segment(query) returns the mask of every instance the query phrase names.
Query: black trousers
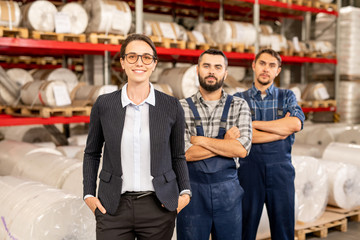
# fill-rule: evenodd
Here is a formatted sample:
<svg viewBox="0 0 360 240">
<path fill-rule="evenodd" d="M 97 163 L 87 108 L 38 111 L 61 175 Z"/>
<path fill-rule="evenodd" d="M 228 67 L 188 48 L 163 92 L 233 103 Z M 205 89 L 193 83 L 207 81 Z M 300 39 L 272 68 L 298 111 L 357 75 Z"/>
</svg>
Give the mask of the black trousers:
<svg viewBox="0 0 360 240">
<path fill-rule="evenodd" d="M 96 236 L 97 240 L 134 240 L 135 236 L 139 240 L 171 240 L 175 225 L 176 211 L 171 212 L 164 208 L 154 194 L 139 198 L 131 195 L 123 194 L 120 201 L 119 207 L 114 215 L 103 214 L 97 209 L 95 210 L 96 222 Z"/>
</svg>

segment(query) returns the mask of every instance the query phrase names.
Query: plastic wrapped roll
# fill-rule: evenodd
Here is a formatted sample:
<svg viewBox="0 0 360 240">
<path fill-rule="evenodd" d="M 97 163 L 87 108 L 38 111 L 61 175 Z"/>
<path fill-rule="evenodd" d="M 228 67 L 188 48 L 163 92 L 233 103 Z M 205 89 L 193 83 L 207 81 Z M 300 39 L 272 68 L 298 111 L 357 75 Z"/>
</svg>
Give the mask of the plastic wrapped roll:
<svg viewBox="0 0 360 240">
<path fill-rule="evenodd" d="M 306 87 L 302 93 L 302 99 L 307 101 L 320 100 L 325 100 L 329 98 L 329 95 L 325 86 L 323 83 L 308 83 Z"/>
<path fill-rule="evenodd" d="M 325 147 L 330 143 L 335 141 L 335 136 L 328 128 L 324 127 L 319 127 L 317 128 L 312 130 L 310 134 L 307 134 L 305 141 L 305 143 L 313 145 L 323 146 Z"/>
<path fill-rule="evenodd" d="M 127 35 L 130 29 L 132 21 L 132 15 L 131 10 L 129 6 L 126 2 L 122 1 L 98 0 L 90 0 L 85 2 L 84 6 L 88 13 L 90 20 L 87 27 L 86 32 L 99 32 L 119 34 L 123 35 Z"/>
<path fill-rule="evenodd" d="M 325 146 L 308 144 L 302 143 L 297 143 L 296 140 L 292 147 L 292 155 L 303 156 L 309 156 L 317 158 L 321 158 L 325 149 Z"/>
<path fill-rule="evenodd" d="M 25 104 L 30 105 L 40 105 L 52 107 L 61 106 L 63 106 L 63 102 L 57 103 L 54 93 L 54 88 L 59 87 L 68 89 L 67 88 L 66 84 L 62 81 L 32 81 L 34 82 L 29 82 L 24 85 L 21 90 L 21 99 Z"/>
<path fill-rule="evenodd" d="M 4 132 L 5 139 L 17 141 L 22 142 L 32 143 L 49 142 L 52 140 L 51 134 L 41 125 L 31 125 L 27 126 L 13 126 L 5 128 L 2 129 L 3 134 Z"/>
<path fill-rule="evenodd" d="M 196 71 L 196 65 L 189 67 L 185 67 L 166 69 L 163 71 L 158 81 L 159 84 L 166 84 L 170 85 L 176 98 L 181 99 L 189 97 L 198 91 L 199 87 L 199 83 L 198 78 Z"/>
<path fill-rule="evenodd" d="M 76 196 L 82 197 L 83 195 L 83 166 L 84 165 L 80 164 L 76 166 L 76 167 L 66 178 L 61 188 L 64 191 L 68 193 L 74 194 Z"/>
<path fill-rule="evenodd" d="M 212 28 L 210 23 L 197 23 L 194 29 L 195 30 L 200 32 L 209 36 L 211 35 L 211 28 Z"/>
<path fill-rule="evenodd" d="M 340 120 L 341 122 L 352 123 L 360 123 L 360 106 L 359 102 L 360 98 L 360 83 L 356 82 L 350 82 L 342 81 L 340 82 L 339 91 L 339 99 L 337 103 L 337 112 L 340 116 Z"/>
<path fill-rule="evenodd" d="M 17 164 L 24 160 L 25 156 L 34 153 L 52 153 L 50 154 L 61 156 L 62 154 L 58 151 L 54 149 L 48 148 L 39 147 L 35 145 L 27 143 L 8 140 L 0 141 L 0 175 L 11 175 L 15 168 Z"/>
<path fill-rule="evenodd" d="M 55 81 L 62 81 L 66 84 L 69 94 L 78 84 L 78 79 L 75 73 L 70 70 L 66 68 L 59 68 L 55 69 L 39 69 L 32 73 L 34 79 L 40 80 Z"/>
<path fill-rule="evenodd" d="M 345 143 L 354 144 L 360 145 L 360 129 L 350 129 L 348 130 L 347 130 L 338 135 L 336 139 L 337 142 Z"/>
<path fill-rule="evenodd" d="M 155 36 L 161 39 L 161 38 L 165 38 L 177 40 L 187 40 L 187 34 L 185 29 L 181 26 L 174 22 L 170 22 L 152 21 L 145 21 L 144 24 L 144 31 L 145 35 L 151 36 Z"/>
<path fill-rule="evenodd" d="M 9 1 L 0 1 L 0 26 L 5 26 L 10 28 L 14 27 L 18 27 L 20 23 L 21 17 L 21 12 L 19 6 L 17 2 Z"/>
<path fill-rule="evenodd" d="M 82 152 L 83 155 L 84 151 L 84 147 L 82 146 L 60 146 L 56 147 L 56 151 L 57 150 L 63 154 L 65 156 L 69 158 L 76 158 L 76 155 L 79 153 L 77 152 Z"/>
<path fill-rule="evenodd" d="M 39 142 L 37 143 L 32 143 L 35 145 L 39 147 L 49 148 L 52 149 L 56 149 L 56 144 L 53 142 Z"/>
<path fill-rule="evenodd" d="M 320 161 L 312 157 L 302 156 L 293 156 L 292 160 L 295 168 L 296 173 L 295 184 L 295 188 L 296 194 L 298 199 L 299 209 L 298 221 L 303 222 L 310 222 L 315 220 L 319 218 L 323 213 L 325 209 L 327 203 L 328 197 L 328 187 L 326 170 L 322 167 Z"/>
<path fill-rule="evenodd" d="M 98 97 L 99 96 L 103 94 L 113 92 L 119 89 L 116 85 L 105 85 L 101 86 L 87 85 L 82 85 L 84 86 L 79 86 L 74 88 L 74 96 L 72 100 L 73 100 L 73 104 L 77 105 L 76 104 L 77 101 L 79 103 L 82 102 L 84 106 L 88 104 L 93 105 Z"/>
<path fill-rule="evenodd" d="M 84 32 L 85 32 L 86 29 L 88 24 L 88 16 L 86 11 L 82 5 L 74 2 L 72 2 L 66 4 L 60 8 L 60 12 L 67 14 L 69 16 L 71 25 L 71 29 L 70 33 L 76 34 L 80 34 Z"/>
<path fill-rule="evenodd" d="M 22 86 L 28 82 L 30 82 L 34 80 L 31 74 L 27 71 L 23 69 L 19 68 L 11 68 L 13 69 L 8 69 L 6 72 L 7 74 L 10 78 L 13 81 L 20 87 Z"/>
<path fill-rule="evenodd" d="M 74 145 L 77 146 L 85 146 L 86 144 L 87 138 L 87 134 L 82 134 L 84 135 L 78 135 L 72 136 L 68 138 L 69 145 L 74 146 Z"/>
<path fill-rule="evenodd" d="M 342 162 L 360 166 L 360 145 L 353 144 L 349 144 L 336 142 L 331 142 L 326 148 L 323 155 L 323 159 L 326 160 L 331 161 Z"/>
<path fill-rule="evenodd" d="M 360 173 L 359 168 L 353 165 L 330 161 L 323 160 L 321 162 L 322 166 L 326 169 L 328 177 L 329 195 L 328 204 L 341 208 L 346 209 L 351 209 L 355 207 L 360 205 Z"/>
<path fill-rule="evenodd" d="M 45 185 L 39 183 L 16 179 L 7 175 L 6 177 L 0 177 L 0 190 L 2 197 L 2 203 L 0 207 L 0 213 L 2 217 L 2 222 L 6 227 L 6 231 L 0 231 L 0 239 L 6 239 L 10 236 L 14 239 L 43 240 L 54 239 L 64 239 L 95 240 L 95 220 L 93 215 L 81 198 L 66 194 L 60 190 L 51 188 Z"/>
<path fill-rule="evenodd" d="M 175 96 L 173 94 L 173 91 L 169 84 L 158 84 L 154 83 L 153 85 L 155 89 L 171 96 Z"/>
<path fill-rule="evenodd" d="M 16 97 L 14 97 L 0 82 L 0 104 L 6 105 L 10 105 L 14 103 L 16 101 Z"/>
<path fill-rule="evenodd" d="M 53 32 L 55 28 L 54 16 L 58 12 L 54 4 L 48 1 L 39 0 L 32 2 L 26 4 L 21 7 L 22 15 L 23 16 L 21 25 L 27 28 L 32 30 L 43 31 Z"/>
<path fill-rule="evenodd" d="M 256 40 L 256 29 L 252 24 L 243 22 L 225 21 L 215 21 L 212 25 L 212 37 L 216 42 L 220 44 L 235 43 L 241 43 L 247 46 L 253 46 Z"/>
<path fill-rule="evenodd" d="M 20 88 L 16 83 L 12 81 L 8 75 L 6 73 L 4 69 L 0 66 L 0 102 L 2 102 L 4 104 L 13 104 L 20 94 Z"/>
</svg>

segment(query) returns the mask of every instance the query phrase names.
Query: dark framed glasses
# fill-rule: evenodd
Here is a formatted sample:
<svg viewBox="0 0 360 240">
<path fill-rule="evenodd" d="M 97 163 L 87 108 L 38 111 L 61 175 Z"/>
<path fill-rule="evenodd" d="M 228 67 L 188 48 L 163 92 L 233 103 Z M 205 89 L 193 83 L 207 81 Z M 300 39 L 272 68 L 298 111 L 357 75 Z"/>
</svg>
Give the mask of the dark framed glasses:
<svg viewBox="0 0 360 240">
<path fill-rule="evenodd" d="M 154 55 L 148 54 L 139 55 L 135 53 L 127 53 L 129 54 L 125 54 L 125 58 L 128 63 L 133 64 L 137 62 L 139 57 L 140 57 L 142 62 L 146 65 L 150 65 L 155 59 Z"/>
</svg>

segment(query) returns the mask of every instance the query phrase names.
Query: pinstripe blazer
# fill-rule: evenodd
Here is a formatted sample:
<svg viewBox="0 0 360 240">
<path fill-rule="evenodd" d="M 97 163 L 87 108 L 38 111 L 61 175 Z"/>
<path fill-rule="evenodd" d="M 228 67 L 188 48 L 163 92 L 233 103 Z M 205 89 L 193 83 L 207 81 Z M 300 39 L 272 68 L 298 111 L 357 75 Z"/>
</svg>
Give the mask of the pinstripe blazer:
<svg viewBox="0 0 360 240">
<path fill-rule="evenodd" d="M 103 145 L 104 151 L 102 169 L 99 175 L 100 181 L 98 191 L 98 197 L 109 214 L 114 214 L 118 207 L 121 195 L 123 170 L 121 164 L 121 142 L 126 110 L 122 105 L 121 100 L 121 90 L 112 93 L 99 96 L 92 109 L 90 117 L 89 133 L 85 150 L 83 166 L 83 178 L 84 196 L 88 194 L 96 196 L 96 187 L 97 175 Z M 185 125 L 183 109 L 177 99 L 155 90 L 155 106 L 149 105 L 151 165 L 151 174 L 153 177 L 153 183 L 156 195 L 160 201 L 169 211 L 173 211 L 177 208 L 179 192 L 185 189 L 191 189 L 184 150 L 184 129 Z"/>
</svg>

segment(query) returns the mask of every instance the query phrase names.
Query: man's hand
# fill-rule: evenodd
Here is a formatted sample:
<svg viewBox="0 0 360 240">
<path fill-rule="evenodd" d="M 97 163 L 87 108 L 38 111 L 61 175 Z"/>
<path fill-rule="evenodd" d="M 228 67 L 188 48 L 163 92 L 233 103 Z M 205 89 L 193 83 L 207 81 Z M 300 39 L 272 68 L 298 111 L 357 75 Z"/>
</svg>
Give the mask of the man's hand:
<svg viewBox="0 0 360 240">
<path fill-rule="evenodd" d="M 235 126 L 233 126 L 233 127 L 229 129 L 226 133 L 224 137 L 224 139 L 236 139 L 240 137 L 240 130 Z"/>
<path fill-rule="evenodd" d="M 104 215 L 106 212 L 106 210 L 102 205 L 99 199 L 95 197 L 89 197 L 84 200 L 87 205 L 91 210 L 94 214 L 97 207 Z"/>
<path fill-rule="evenodd" d="M 189 204 L 190 200 L 190 196 L 188 194 L 184 194 L 180 196 L 179 195 L 178 204 L 177 213 L 178 213 L 185 207 Z"/>
</svg>

